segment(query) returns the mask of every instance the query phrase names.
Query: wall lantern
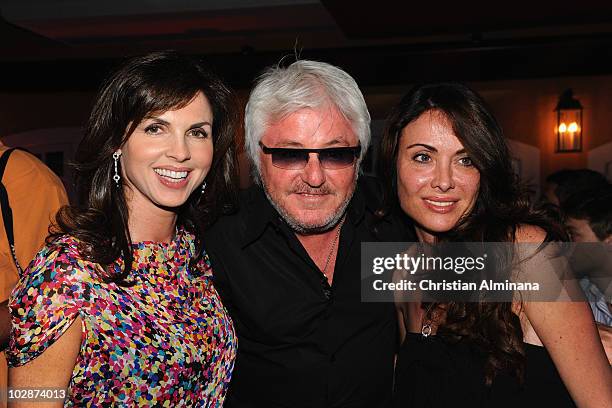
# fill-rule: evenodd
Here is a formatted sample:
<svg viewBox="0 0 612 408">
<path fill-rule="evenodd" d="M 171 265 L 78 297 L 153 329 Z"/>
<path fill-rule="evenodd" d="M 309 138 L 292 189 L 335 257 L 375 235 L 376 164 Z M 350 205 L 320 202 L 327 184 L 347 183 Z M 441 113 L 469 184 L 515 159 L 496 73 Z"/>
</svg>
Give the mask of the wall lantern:
<svg viewBox="0 0 612 408">
<path fill-rule="evenodd" d="M 572 89 L 568 89 L 563 92 L 555 109 L 557 113 L 557 126 L 556 131 L 557 137 L 556 152 L 582 152 L 582 119 L 583 108 L 579 100 L 573 97 Z"/>
</svg>

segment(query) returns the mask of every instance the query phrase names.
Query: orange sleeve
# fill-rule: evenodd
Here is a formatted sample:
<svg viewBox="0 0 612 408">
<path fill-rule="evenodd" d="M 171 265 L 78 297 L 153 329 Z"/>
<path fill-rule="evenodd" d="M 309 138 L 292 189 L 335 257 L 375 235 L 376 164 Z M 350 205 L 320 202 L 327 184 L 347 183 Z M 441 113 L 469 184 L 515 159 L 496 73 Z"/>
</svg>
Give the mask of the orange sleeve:
<svg viewBox="0 0 612 408">
<path fill-rule="evenodd" d="M 7 190 L 13 214 L 13 221 L 16 253 L 21 267 L 25 270 L 38 251 L 43 247 L 50 223 L 54 221 L 55 216 L 60 207 L 68 203 L 66 192 L 60 179 L 47 167 L 35 157 L 25 152 L 17 150 L 11 154 L 2 180 Z M 0 279 L 0 301 L 7 299 L 10 291 L 18 279 L 17 270 L 10 256 L 6 235 L 3 225 L 0 234 L 0 244 L 1 252 L 0 268 L 2 275 Z"/>
</svg>

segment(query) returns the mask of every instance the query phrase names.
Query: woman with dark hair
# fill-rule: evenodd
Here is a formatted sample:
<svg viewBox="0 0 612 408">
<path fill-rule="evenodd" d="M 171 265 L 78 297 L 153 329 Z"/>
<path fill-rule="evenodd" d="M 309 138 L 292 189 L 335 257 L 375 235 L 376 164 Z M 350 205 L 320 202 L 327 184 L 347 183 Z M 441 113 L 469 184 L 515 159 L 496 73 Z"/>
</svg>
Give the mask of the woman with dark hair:
<svg viewBox="0 0 612 408">
<path fill-rule="evenodd" d="M 464 301 L 450 300 L 445 301 L 397 304 L 402 344 L 396 367 L 395 407 L 437 407 L 458 406 L 481 407 L 574 406 L 595 407 L 612 406 L 612 376 L 588 308 L 584 303 L 519 301 L 507 302 Z M 480 97 L 466 86 L 452 83 L 417 85 L 402 100 L 389 117 L 381 145 L 380 174 L 387 183 L 382 213 L 389 211 L 396 197 L 404 212 L 413 219 L 415 232 L 420 241 L 429 244 L 445 242 L 499 242 L 540 244 L 565 239 L 563 231 L 542 214 L 533 211 L 512 169 L 510 156 L 502 131 Z M 502 257 L 495 259 L 510 268 L 510 258 Z"/>
<path fill-rule="evenodd" d="M 93 108 L 85 133 L 76 154 L 77 183 L 85 201 L 83 207 L 66 207 L 57 215 L 57 230 L 48 238 L 46 246 L 35 258 L 13 292 L 10 303 L 13 327 L 8 353 L 10 388 L 55 388 L 66 391 L 65 400 L 55 399 L 55 404 L 70 406 L 222 406 L 231 375 L 236 347 L 233 325 L 213 286 L 211 269 L 200 233 L 217 215 L 233 205 L 235 175 L 233 146 L 235 115 L 232 95 L 228 88 L 199 61 L 172 51 L 153 53 L 127 61 L 104 83 Z M 60 390 L 51 397 L 63 397 Z"/>
</svg>

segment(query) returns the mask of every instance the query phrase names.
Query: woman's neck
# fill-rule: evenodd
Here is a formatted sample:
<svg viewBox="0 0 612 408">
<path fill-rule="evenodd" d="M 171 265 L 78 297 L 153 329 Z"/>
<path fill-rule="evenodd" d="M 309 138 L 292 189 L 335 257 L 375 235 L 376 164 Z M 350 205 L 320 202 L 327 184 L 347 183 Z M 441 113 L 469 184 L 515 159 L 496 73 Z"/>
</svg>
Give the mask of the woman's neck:
<svg viewBox="0 0 612 408">
<path fill-rule="evenodd" d="M 176 229 L 176 222 L 177 216 L 173 213 L 165 214 L 162 216 L 149 214 L 145 213 L 141 214 L 135 213 L 136 214 L 130 213 L 128 225 L 132 242 L 150 241 L 155 242 L 171 242 L 174 237 Z"/>
<path fill-rule="evenodd" d="M 416 228 L 415 226 L 415 232 L 419 242 L 423 242 L 425 243 L 432 244 L 436 242 L 436 236 L 429 232 L 417 226 Z"/>
<path fill-rule="evenodd" d="M 152 241 L 153 242 L 171 242 L 174 237 L 176 229 L 177 215 L 174 211 L 156 206 L 151 202 L 137 202 L 140 201 L 145 201 L 136 199 L 127 201 L 129 215 L 128 222 L 128 227 L 132 242 Z"/>
</svg>

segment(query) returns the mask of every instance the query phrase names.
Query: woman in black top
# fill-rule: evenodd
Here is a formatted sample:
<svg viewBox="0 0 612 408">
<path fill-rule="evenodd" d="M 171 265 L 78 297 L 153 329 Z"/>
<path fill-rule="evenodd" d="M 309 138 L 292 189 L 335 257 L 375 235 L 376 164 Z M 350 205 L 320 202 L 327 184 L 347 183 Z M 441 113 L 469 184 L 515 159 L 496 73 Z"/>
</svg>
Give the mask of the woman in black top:
<svg viewBox="0 0 612 408">
<path fill-rule="evenodd" d="M 396 366 L 395 407 L 500 406 L 555 406 L 612 407 L 612 375 L 587 305 L 581 302 L 536 302 L 524 300 L 511 302 L 469 302 L 453 301 L 398 304 L 398 310 L 403 343 Z M 386 182 L 386 203 L 392 202 L 396 195 L 402 208 L 414 221 L 416 236 L 424 243 L 453 242 L 479 242 L 540 243 L 564 238 L 563 232 L 530 208 L 511 166 L 511 160 L 501 129 L 478 95 L 464 85 L 450 83 L 416 86 L 403 98 L 388 120 L 381 147 L 380 173 Z"/>
</svg>

